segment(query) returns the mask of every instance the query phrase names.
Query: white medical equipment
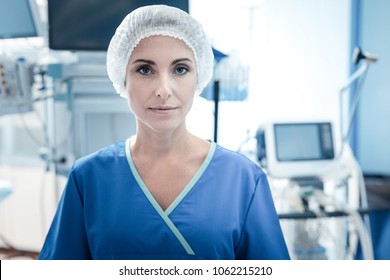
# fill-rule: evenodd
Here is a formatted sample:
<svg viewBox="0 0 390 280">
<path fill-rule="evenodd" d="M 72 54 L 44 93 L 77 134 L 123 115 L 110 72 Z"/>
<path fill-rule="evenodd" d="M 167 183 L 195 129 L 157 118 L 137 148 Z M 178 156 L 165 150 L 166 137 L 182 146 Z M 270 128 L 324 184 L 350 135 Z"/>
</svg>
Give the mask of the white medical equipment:
<svg viewBox="0 0 390 280">
<path fill-rule="evenodd" d="M 272 121 L 262 126 L 257 133 L 257 158 L 268 174 L 272 185 L 276 186 L 275 199 L 281 199 L 281 206 L 278 212 L 287 212 L 279 216 L 283 219 L 292 219 L 296 222 L 288 225 L 291 255 L 297 259 L 352 259 L 356 257 L 358 245 L 361 246 L 362 255 L 363 259 L 373 259 L 374 255 L 371 238 L 369 221 L 367 215 L 368 211 L 365 187 L 362 171 L 347 142 L 361 92 L 362 79 L 351 102 L 350 117 L 348 121 L 348 126 L 345 133 L 341 122 L 340 142 L 335 140 L 333 127 L 331 122 L 325 120 L 315 121 Z M 354 61 L 356 65 L 363 58 L 363 64 L 352 74 L 350 78 L 340 91 L 340 116 L 343 117 L 342 97 L 355 81 L 366 74 L 370 63 L 376 62 L 377 58 L 370 54 L 365 54 L 358 48 L 354 54 Z M 282 187 L 278 189 L 278 181 L 282 182 Z"/>
<path fill-rule="evenodd" d="M 25 61 L 23 58 L 12 58 L 8 53 L 8 48 L 0 49 L 0 115 L 29 112 L 33 110 L 32 103 L 32 96 L 31 89 L 33 82 L 33 66 Z M 38 37 L 44 35 L 43 25 L 40 17 L 36 0 L 5 0 L 1 2 L 0 17 L 0 39 L 10 39 L 19 38 Z"/>
<path fill-rule="evenodd" d="M 11 195 L 14 189 L 10 181 L 0 179 L 0 203 L 2 203 L 7 197 Z M 9 245 L 2 235 L 0 233 L 0 244 L 4 244 L 8 247 L 10 247 Z"/>
<path fill-rule="evenodd" d="M 326 121 L 306 122 L 298 122 L 284 121 L 282 122 L 269 122 L 264 126 L 265 138 L 266 167 L 270 176 L 277 178 L 317 177 L 327 176 L 333 173 L 344 173 L 346 166 L 340 161 L 335 158 L 336 149 L 335 148 L 333 127 L 331 122 Z"/>
<path fill-rule="evenodd" d="M 266 158 L 262 160 L 264 168 L 269 176 L 271 184 L 276 189 L 275 198 L 283 204 L 280 217 L 284 219 L 294 219 L 295 223 L 288 228 L 292 234 L 290 248 L 293 248 L 291 254 L 298 259 L 334 259 L 354 258 L 359 240 L 362 246 L 365 259 L 373 259 L 373 253 L 369 234 L 358 211 L 364 208 L 362 201 L 364 197 L 361 193 L 363 181 L 360 169 L 348 145 L 344 145 L 342 154 L 337 153 L 335 147 L 332 124 L 328 122 L 285 122 L 271 122 L 264 126 L 264 138 Z M 327 238 L 322 237 L 325 233 Z"/>
<path fill-rule="evenodd" d="M 0 202 L 1 202 L 13 192 L 13 188 L 11 183 L 8 181 L 0 179 Z"/>
<path fill-rule="evenodd" d="M 14 61 L 4 56 L 0 56 L 0 115 L 29 112 L 33 110 L 32 103 L 32 96 L 31 89 L 33 82 L 33 66 L 21 60 Z"/>
</svg>

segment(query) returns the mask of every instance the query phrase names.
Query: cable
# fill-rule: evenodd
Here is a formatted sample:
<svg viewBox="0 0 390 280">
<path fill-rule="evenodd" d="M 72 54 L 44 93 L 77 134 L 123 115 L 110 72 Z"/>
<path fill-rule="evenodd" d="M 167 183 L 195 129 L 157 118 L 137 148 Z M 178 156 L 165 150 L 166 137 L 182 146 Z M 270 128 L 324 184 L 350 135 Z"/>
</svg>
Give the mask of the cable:
<svg viewBox="0 0 390 280">
<path fill-rule="evenodd" d="M 344 150 L 344 147 L 347 142 L 349 136 L 353 121 L 354 120 L 357 108 L 362 92 L 362 87 L 366 78 L 369 67 L 369 63 L 365 63 L 354 72 L 345 86 L 343 86 L 339 93 L 340 115 L 340 129 L 341 145 L 338 153 L 335 159 L 339 159 L 341 157 Z M 347 131 L 344 136 L 343 115 L 343 95 L 352 83 L 361 76 L 363 77 L 355 91 L 354 96 L 355 97 L 352 103 L 352 114 L 351 114 L 348 122 Z"/>
<path fill-rule="evenodd" d="M 351 115 L 349 120 L 346 134 L 344 137 L 343 142 L 346 142 L 349 136 L 353 121 L 354 120 L 357 108 L 358 105 L 362 94 L 362 91 L 363 85 L 367 76 L 368 68 L 369 70 L 368 63 L 367 66 L 362 74 L 361 80 L 357 88 L 357 90 L 355 93 L 355 97 L 352 104 Z"/>
<path fill-rule="evenodd" d="M 337 201 L 331 196 L 327 196 L 323 193 L 315 192 L 316 198 L 321 205 L 325 208 L 325 207 L 330 205 L 335 207 L 336 209 L 340 209 L 346 213 L 351 219 L 351 220 L 356 227 L 358 236 L 358 240 L 360 240 L 364 259 L 369 260 L 374 259 L 373 251 L 370 233 L 368 228 L 366 228 L 362 218 L 358 211 L 350 209 Z M 357 240 L 355 244 L 357 247 Z M 356 252 L 356 246 L 354 250 Z"/>
<path fill-rule="evenodd" d="M 33 111 L 41 123 L 42 125 L 42 129 L 46 143 L 43 141 L 37 138 L 32 132 L 28 126 L 25 120 L 23 111 L 18 113 L 21 120 L 22 126 L 23 128 L 34 142 L 39 146 L 47 146 L 47 141 L 48 137 L 46 131 L 47 133 L 47 126 L 45 122 L 42 119 L 38 112 L 33 107 Z"/>
<path fill-rule="evenodd" d="M 360 165 L 356 164 L 356 168 L 358 173 L 359 180 L 360 200 L 361 206 L 366 209 L 368 209 L 368 200 L 367 193 L 364 176 L 362 171 L 360 167 Z M 368 233 L 371 239 L 372 239 L 371 229 L 371 225 L 369 217 L 367 214 L 364 214 L 363 216 L 364 222 L 368 231 Z"/>
<path fill-rule="evenodd" d="M 46 233 L 45 231 L 46 227 L 46 220 L 45 215 L 46 211 L 44 198 L 45 198 L 46 180 L 47 169 L 44 169 L 44 171 L 41 177 L 40 192 L 39 196 L 40 200 L 40 203 L 38 203 L 42 206 L 40 207 L 41 221 L 41 233 L 43 237 Z"/>
</svg>

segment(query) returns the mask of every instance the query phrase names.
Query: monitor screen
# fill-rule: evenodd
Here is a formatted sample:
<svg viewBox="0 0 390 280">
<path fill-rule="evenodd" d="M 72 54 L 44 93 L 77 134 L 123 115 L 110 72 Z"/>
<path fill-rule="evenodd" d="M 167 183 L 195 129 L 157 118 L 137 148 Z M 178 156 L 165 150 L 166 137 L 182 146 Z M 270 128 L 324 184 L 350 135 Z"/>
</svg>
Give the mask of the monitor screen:
<svg viewBox="0 0 390 280">
<path fill-rule="evenodd" d="M 320 121 L 316 122 L 269 122 L 264 126 L 265 152 L 262 154 L 265 155 L 267 172 L 271 176 L 281 178 L 290 178 L 320 176 L 334 172 L 340 168 L 335 156 L 334 141 L 334 137 L 331 123 L 326 121 Z"/>
<path fill-rule="evenodd" d="M 0 39 L 18 38 L 33 37 L 41 36 L 41 30 L 40 24 L 41 24 L 37 7 L 35 0 L 0 0 Z"/>
<path fill-rule="evenodd" d="M 189 0 L 114 0 L 116 1 L 108 0 L 48 0 L 49 47 L 49 48 L 55 50 L 86 51 L 106 51 L 111 38 L 117 27 L 126 15 L 133 10 L 142 6 L 156 4 L 164 4 L 177 7 L 189 13 Z"/>
<path fill-rule="evenodd" d="M 326 160 L 334 158 L 334 152 L 332 140 L 332 132 L 330 123 L 292 123 L 288 124 L 274 124 L 275 143 L 277 160 L 282 161 L 294 161 L 317 160 Z"/>
</svg>

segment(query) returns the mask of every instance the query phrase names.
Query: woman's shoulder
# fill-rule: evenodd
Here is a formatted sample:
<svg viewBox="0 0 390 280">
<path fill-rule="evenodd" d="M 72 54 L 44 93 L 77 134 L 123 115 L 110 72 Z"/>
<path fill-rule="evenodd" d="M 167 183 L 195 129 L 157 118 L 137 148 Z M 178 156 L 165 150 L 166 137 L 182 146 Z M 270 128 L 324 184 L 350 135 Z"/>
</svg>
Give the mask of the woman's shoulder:
<svg viewBox="0 0 390 280">
<path fill-rule="evenodd" d="M 231 160 L 243 162 L 247 164 L 254 165 L 258 165 L 244 155 L 238 152 L 220 145 L 221 144 L 216 144 L 216 152 L 220 157 L 224 157 Z"/>
<path fill-rule="evenodd" d="M 125 145 L 125 141 L 120 141 L 100 149 L 95 152 L 82 157 L 76 160 L 74 164 L 73 169 L 79 169 L 86 168 L 89 166 L 93 166 L 100 165 L 108 167 L 112 163 L 117 162 L 119 158 L 126 158 Z"/>
<path fill-rule="evenodd" d="M 260 166 L 256 163 L 244 155 L 238 152 L 224 147 L 218 144 L 216 145 L 215 158 L 215 159 L 219 161 L 221 164 L 232 165 L 236 167 L 236 168 L 240 168 L 254 171 L 255 172 L 264 173 Z"/>
</svg>

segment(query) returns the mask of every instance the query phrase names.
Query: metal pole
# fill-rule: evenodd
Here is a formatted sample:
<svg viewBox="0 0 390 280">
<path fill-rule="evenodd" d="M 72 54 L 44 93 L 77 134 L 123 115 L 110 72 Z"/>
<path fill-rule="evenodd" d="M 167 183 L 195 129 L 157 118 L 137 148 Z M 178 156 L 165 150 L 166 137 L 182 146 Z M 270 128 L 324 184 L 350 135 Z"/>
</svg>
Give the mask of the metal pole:
<svg viewBox="0 0 390 280">
<path fill-rule="evenodd" d="M 219 98 L 219 81 L 214 81 L 214 103 L 215 101 L 214 106 L 214 141 L 216 144 L 218 137 L 218 116 Z"/>
</svg>

